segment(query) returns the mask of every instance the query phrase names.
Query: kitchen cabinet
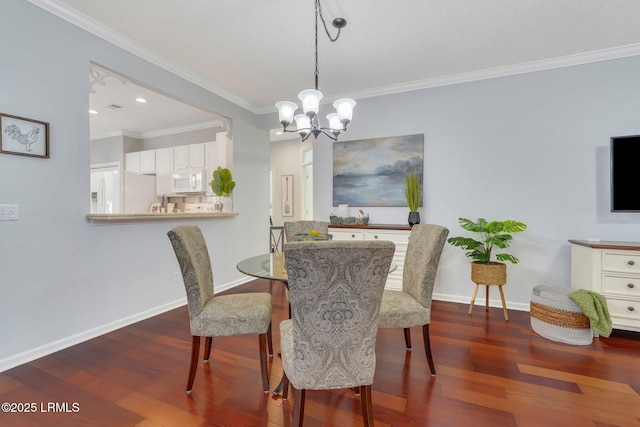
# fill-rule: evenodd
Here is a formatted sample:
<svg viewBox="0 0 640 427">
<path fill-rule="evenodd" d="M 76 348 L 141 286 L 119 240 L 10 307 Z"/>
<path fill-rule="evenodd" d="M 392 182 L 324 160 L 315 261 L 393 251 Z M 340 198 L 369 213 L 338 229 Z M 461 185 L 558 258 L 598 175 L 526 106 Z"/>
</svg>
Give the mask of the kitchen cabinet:
<svg viewBox="0 0 640 427">
<path fill-rule="evenodd" d="M 174 163 L 173 166 L 174 171 L 183 171 L 187 169 L 205 168 L 207 165 L 206 148 L 208 143 L 200 143 L 198 144 L 192 144 L 174 147 L 173 158 Z"/>
<path fill-rule="evenodd" d="M 220 132 L 216 134 L 216 140 L 213 144 L 215 148 L 215 159 L 211 156 L 212 164 L 212 170 L 218 167 L 233 169 L 233 143 L 232 139 L 228 136 L 227 132 Z"/>
<path fill-rule="evenodd" d="M 568 240 L 571 244 L 571 288 L 590 290 L 601 294 L 605 297 L 614 328 L 640 332 L 640 243 L 626 242 L 597 242 L 581 240 Z"/>
<path fill-rule="evenodd" d="M 171 178 L 173 162 L 173 147 L 155 150 L 156 187 L 156 193 L 159 197 L 165 194 L 170 194 L 172 190 Z"/>
<path fill-rule="evenodd" d="M 140 174 L 156 174 L 156 150 L 147 150 L 140 152 Z"/>
<path fill-rule="evenodd" d="M 397 266 L 396 270 L 389 274 L 385 287 L 389 289 L 401 290 L 403 270 L 410 232 L 410 228 L 406 226 L 390 226 L 378 225 L 380 226 L 368 225 L 370 226 L 355 227 L 351 226 L 343 227 L 330 226 L 328 232 L 333 236 L 333 240 L 386 240 L 394 242 L 395 246 L 393 261 Z"/>
<path fill-rule="evenodd" d="M 145 151 L 125 153 L 125 171 L 140 174 L 156 174 L 156 169 L 155 160 L 156 150 L 149 150 Z"/>
<path fill-rule="evenodd" d="M 140 174 L 141 171 L 140 166 L 141 154 L 142 153 L 138 152 L 125 153 L 125 171 Z"/>
</svg>

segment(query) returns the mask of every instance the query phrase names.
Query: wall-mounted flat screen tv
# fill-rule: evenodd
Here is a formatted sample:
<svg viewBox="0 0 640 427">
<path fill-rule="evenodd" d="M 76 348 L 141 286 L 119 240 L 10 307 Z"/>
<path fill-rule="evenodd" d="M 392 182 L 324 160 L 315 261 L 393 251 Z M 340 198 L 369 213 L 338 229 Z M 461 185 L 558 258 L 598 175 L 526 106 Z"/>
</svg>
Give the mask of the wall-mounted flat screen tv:
<svg viewBox="0 0 640 427">
<path fill-rule="evenodd" d="M 611 160 L 610 164 L 611 172 L 611 212 L 640 212 L 640 135 L 635 136 L 611 137 Z"/>
</svg>

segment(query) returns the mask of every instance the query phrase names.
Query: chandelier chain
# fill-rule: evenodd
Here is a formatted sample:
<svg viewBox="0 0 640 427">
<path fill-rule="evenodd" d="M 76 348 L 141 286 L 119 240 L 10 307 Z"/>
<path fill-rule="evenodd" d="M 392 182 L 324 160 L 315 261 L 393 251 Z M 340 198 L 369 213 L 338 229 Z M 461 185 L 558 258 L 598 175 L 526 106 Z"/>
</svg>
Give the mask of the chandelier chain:
<svg viewBox="0 0 640 427">
<path fill-rule="evenodd" d="M 314 74 L 315 84 L 315 89 L 318 90 L 319 69 L 318 62 L 318 16 L 319 16 L 323 24 L 324 29 L 327 36 L 331 42 L 337 41 L 340 35 L 341 28 L 339 26 L 335 37 L 332 37 L 328 29 L 326 22 L 322 13 L 322 9 L 321 5 L 320 0 L 315 0 L 316 5 L 315 12 L 315 70 Z"/>
</svg>

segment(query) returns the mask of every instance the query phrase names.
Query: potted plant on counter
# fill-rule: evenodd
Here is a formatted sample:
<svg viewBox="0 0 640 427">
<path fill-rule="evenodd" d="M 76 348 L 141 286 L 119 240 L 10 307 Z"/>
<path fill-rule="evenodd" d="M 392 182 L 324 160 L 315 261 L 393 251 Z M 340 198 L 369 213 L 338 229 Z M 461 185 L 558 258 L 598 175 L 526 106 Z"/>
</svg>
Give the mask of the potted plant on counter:
<svg viewBox="0 0 640 427">
<path fill-rule="evenodd" d="M 421 195 L 420 180 L 418 174 L 414 172 L 406 173 L 404 194 L 407 205 L 410 211 L 409 213 L 408 222 L 410 226 L 420 223 L 420 216 L 418 209 L 420 205 Z"/>
<path fill-rule="evenodd" d="M 210 183 L 213 192 L 220 198 L 215 205 L 215 210 L 217 211 L 232 212 L 232 201 L 230 197 L 232 192 L 236 185 L 232 178 L 232 172 L 227 168 L 218 167 L 213 173 L 213 179 Z"/>
</svg>

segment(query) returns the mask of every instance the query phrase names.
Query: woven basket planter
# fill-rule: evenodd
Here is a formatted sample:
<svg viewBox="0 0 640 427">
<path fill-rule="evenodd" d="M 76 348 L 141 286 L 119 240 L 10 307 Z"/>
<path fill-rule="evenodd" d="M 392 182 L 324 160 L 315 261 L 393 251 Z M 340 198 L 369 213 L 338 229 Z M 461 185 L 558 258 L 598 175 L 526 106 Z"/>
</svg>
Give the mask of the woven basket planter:
<svg viewBox="0 0 640 427">
<path fill-rule="evenodd" d="M 497 262 L 482 263 L 475 261 L 471 263 L 471 281 L 477 284 L 488 285 L 502 285 L 506 284 L 507 275 L 506 270 L 506 264 Z"/>
</svg>

